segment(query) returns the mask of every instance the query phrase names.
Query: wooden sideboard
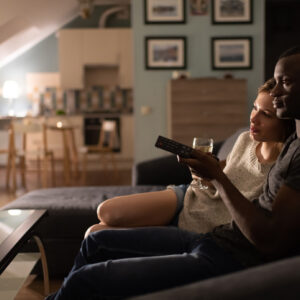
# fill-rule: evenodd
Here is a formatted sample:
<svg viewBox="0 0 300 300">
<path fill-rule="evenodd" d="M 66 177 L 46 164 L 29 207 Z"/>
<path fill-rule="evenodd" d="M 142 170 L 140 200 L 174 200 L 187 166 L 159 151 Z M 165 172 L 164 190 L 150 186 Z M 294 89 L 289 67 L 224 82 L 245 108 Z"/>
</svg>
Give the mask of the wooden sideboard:
<svg viewBox="0 0 300 300">
<path fill-rule="evenodd" d="M 168 86 L 168 103 L 167 107 L 168 113 L 168 135 L 178 141 L 190 145 L 194 136 L 212 137 L 216 141 L 220 141 L 231 135 L 240 127 L 247 126 L 248 122 L 247 103 L 247 81 L 244 79 L 227 79 L 205 78 L 196 78 L 192 79 L 178 79 L 169 81 Z"/>
</svg>

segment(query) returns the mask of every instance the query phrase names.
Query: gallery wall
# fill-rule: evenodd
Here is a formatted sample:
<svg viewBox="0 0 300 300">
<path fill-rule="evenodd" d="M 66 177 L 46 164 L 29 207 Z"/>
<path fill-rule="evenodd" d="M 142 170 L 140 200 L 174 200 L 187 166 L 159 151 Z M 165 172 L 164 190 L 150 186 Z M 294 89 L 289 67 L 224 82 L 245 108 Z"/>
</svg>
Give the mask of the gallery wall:
<svg viewBox="0 0 300 300">
<path fill-rule="evenodd" d="M 189 1 L 186 1 L 186 23 L 178 25 L 158 25 L 144 24 L 144 0 L 132 0 L 132 6 L 131 13 L 132 17 L 131 24 L 134 34 L 134 76 L 135 80 L 134 87 L 135 131 L 134 135 L 135 147 L 135 157 L 137 162 L 166 154 L 154 148 L 154 143 L 158 134 L 167 135 L 166 100 L 166 92 L 167 82 L 172 78 L 172 71 L 160 70 L 146 70 L 144 62 L 145 57 L 144 40 L 146 36 L 174 36 L 178 35 L 187 37 L 187 70 L 192 77 L 212 77 L 222 78 L 227 71 L 216 71 L 211 69 L 211 48 L 210 41 L 213 36 L 251 36 L 253 40 L 253 66 L 251 70 L 230 71 L 235 78 L 246 78 L 248 82 L 248 100 L 249 112 L 258 86 L 263 82 L 264 74 L 264 30 L 265 0 L 253 0 L 253 23 L 245 25 L 213 25 L 211 19 L 211 7 L 208 8 L 208 15 L 196 16 L 190 14 Z M 0 69 L 0 86 L 7 79 L 15 80 L 25 89 L 25 76 L 27 72 L 58 72 L 58 51 L 56 35 L 53 34 L 33 48 L 10 63 Z M 78 17 L 65 26 L 74 28 L 97 27 L 99 17 L 103 11 L 96 11 L 97 15 L 87 23 Z M 26 110 L 29 104 L 26 99 L 25 90 L 17 101 L 20 108 Z M 1 99 L 0 116 L 7 112 L 6 100 Z M 151 110 L 149 114 L 143 115 L 141 109 Z M 130 24 L 113 24 L 118 27 L 130 26 Z M 108 9 L 104 7 L 98 9 Z"/>
<path fill-rule="evenodd" d="M 146 36 L 185 36 L 187 40 L 187 70 L 191 77 L 212 77 L 223 78 L 224 75 L 229 73 L 236 78 L 246 78 L 248 83 L 248 102 L 249 112 L 256 94 L 257 87 L 263 83 L 264 77 L 264 18 L 265 12 L 264 8 L 265 0 L 253 0 L 253 22 L 250 24 L 213 25 L 211 15 L 211 1 L 209 1 L 208 15 L 191 15 L 189 7 L 189 1 L 186 1 L 186 24 L 145 24 L 144 11 L 144 0 L 132 0 L 132 26 L 134 33 L 134 62 L 135 82 L 134 95 L 135 103 L 135 158 L 137 162 L 165 155 L 167 154 L 162 151 L 157 149 L 153 146 L 158 135 L 168 135 L 167 128 L 167 83 L 172 77 L 172 70 L 145 70 L 145 52 L 144 41 Z M 253 60 L 252 69 L 248 70 L 227 70 L 225 71 L 213 70 L 211 64 L 211 37 L 230 37 L 251 36 L 253 41 Z M 144 115 L 145 108 L 148 114 Z"/>
</svg>

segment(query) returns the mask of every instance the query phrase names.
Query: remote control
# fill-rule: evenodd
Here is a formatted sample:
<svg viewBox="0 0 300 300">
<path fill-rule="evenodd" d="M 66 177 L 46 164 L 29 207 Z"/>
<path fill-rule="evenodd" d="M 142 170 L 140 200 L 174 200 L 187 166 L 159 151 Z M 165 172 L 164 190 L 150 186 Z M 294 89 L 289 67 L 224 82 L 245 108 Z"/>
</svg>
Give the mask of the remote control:
<svg viewBox="0 0 300 300">
<path fill-rule="evenodd" d="M 187 158 L 191 157 L 191 153 L 193 149 L 193 148 L 180 143 L 162 136 L 158 136 L 155 146 L 159 148 L 167 151 L 180 156 L 184 158 Z"/>
</svg>

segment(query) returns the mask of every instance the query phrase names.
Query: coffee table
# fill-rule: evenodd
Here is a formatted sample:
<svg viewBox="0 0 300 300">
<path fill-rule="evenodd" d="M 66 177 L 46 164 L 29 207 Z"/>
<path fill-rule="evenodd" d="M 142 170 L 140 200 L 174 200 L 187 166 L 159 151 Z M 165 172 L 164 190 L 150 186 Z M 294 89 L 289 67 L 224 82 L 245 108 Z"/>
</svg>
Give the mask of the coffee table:
<svg viewBox="0 0 300 300">
<path fill-rule="evenodd" d="M 22 285 L 27 276 L 21 280 L 13 280 L 14 275 L 22 277 L 26 270 L 27 270 L 28 275 L 38 260 L 41 259 L 44 279 L 44 285 L 45 295 L 49 294 L 49 281 L 48 270 L 45 252 L 43 245 L 39 237 L 35 234 L 34 230 L 36 226 L 47 213 L 47 210 L 34 210 L 13 209 L 9 210 L 0 210 L 0 288 L 0 298 L 5 299 L 1 296 L 10 297 L 14 294 L 11 290 L 15 290 L 15 295 L 21 286 L 13 286 L 15 282 Z M 29 253 L 20 254 L 23 245 L 32 238 L 33 238 L 37 244 L 40 254 L 40 255 Z"/>
</svg>

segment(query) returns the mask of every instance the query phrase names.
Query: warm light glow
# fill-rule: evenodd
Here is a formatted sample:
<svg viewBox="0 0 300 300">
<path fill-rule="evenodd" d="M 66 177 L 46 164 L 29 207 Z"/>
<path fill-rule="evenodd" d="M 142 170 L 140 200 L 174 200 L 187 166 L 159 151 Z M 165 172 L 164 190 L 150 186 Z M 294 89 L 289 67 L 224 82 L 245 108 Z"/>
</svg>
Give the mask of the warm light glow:
<svg viewBox="0 0 300 300">
<path fill-rule="evenodd" d="M 9 211 L 8 209 L 8 214 L 12 216 L 16 216 L 21 214 L 21 210 L 19 209 L 10 209 Z"/>
<path fill-rule="evenodd" d="M 14 99 L 19 97 L 20 95 L 20 90 L 19 86 L 17 82 L 10 80 L 8 80 L 4 82 L 2 90 L 2 94 L 3 98 L 10 99 Z"/>
<path fill-rule="evenodd" d="M 59 120 L 56 124 L 57 128 L 62 128 L 63 126 L 62 122 L 60 121 Z"/>
</svg>

